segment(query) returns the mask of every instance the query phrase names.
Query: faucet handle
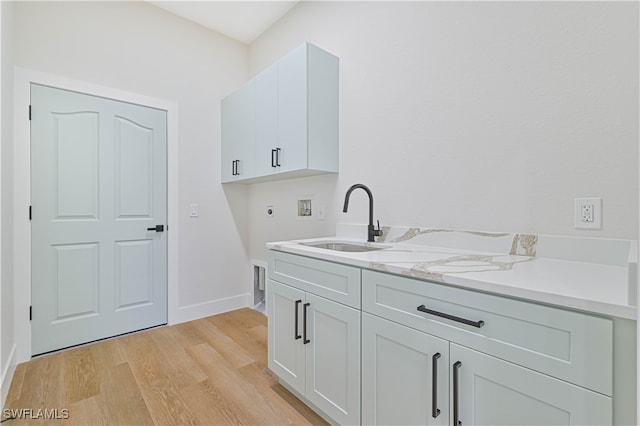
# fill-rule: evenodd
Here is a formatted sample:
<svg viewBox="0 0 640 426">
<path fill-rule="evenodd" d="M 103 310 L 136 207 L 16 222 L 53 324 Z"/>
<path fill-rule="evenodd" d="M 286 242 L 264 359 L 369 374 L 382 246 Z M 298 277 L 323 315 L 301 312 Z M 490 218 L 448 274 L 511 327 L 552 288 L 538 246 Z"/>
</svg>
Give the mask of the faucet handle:
<svg viewBox="0 0 640 426">
<path fill-rule="evenodd" d="M 374 236 L 381 236 L 382 234 L 382 230 L 380 228 L 380 224 L 378 219 L 377 221 L 377 229 L 374 229 Z"/>
</svg>

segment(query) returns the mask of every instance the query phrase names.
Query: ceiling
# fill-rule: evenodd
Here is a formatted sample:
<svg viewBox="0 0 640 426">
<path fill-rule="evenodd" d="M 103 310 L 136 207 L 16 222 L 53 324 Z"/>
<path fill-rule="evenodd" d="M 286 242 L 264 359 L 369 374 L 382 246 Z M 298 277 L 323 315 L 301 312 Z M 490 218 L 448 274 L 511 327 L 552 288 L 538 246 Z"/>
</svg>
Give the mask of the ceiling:
<svg viewBox="0 0 640 426">
<path fill-rule="evenodd" d="M 221 1 L 211 0 L 209 1 L 147 1 L 151 4 L 216 31 L 248 45 L 279 19 L 299 1 L 249 1 L 237 0 Z"/>
</svg>

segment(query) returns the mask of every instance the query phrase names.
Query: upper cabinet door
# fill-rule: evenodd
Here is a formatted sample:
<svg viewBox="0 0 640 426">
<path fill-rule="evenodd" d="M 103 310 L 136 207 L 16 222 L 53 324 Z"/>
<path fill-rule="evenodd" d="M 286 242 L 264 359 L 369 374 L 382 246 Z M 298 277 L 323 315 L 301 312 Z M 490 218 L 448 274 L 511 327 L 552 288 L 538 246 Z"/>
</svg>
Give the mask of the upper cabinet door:
<svg viewBox="0 0 640 426">
<path fill-rule="evenodd" d="M 254 163 L 255 119 L 255 100 L 254 85 L 252 81 L 222 100 L 221 108 L 222 146 L 221 156 L 222 182 L 230 182 L 254 176 Z"/>
<path fill-rule="evenodd" d="M 304 44 L 280 60 L 278 64 L 278 105 L 279 115 L 278 119 L 280 156 L 278 170 L 282 172 L 307 168 L 308 116 L 307 109 L 308 105 L 307 50 L 308 45 Z"/>
<path fill-rule="evenodd" d="M 278 126 L 278 64 L 276 63 L 257 75 L 252 81 L 254 85 L 255 95 L 255 129 L 256 133 L 255 146 L 255 176 L 267 176 L 278 172 L 276 161 L 279 131 Z"/>
</svg>

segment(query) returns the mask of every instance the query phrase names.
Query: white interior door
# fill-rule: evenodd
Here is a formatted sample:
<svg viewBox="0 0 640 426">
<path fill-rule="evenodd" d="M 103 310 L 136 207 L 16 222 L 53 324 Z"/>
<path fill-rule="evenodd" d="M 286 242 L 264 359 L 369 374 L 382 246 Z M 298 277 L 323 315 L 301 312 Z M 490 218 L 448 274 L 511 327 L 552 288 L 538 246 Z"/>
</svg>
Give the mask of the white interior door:
<svg viewBox="0 0 640 426">
<path fill-rule="evenodd" d="M 167 317 L 166 158 L 166 111 L 33 84 L 31 90 L 32 297 L 32 355 L 166 323 Z"/>
</svg>

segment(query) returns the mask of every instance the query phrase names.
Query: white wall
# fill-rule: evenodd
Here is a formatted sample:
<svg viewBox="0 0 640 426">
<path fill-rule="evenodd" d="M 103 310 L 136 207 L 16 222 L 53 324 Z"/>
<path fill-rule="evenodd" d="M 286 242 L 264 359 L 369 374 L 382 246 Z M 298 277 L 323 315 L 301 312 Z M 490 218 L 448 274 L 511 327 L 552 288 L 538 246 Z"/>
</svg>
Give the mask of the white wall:
<svg viewBox="0 0 640 426">
<path fill-rule="evenodd" d="M 340 57 L 340 173 L 338 177 L 310 178 L 250 186 L 250 229 L 252 258 L 265 258 L 265 241 L 333 234 L 336 221 L 366 223 L 368 208 L 364 191 L 351 201 L 349 214 L 340 213 L 345 190 L 353 183 L 366 183 L 375 195 L 375 216 L 382 224 L 637 239 L 638 191 L 638 2 L 301 2 L 250 46 L 250 74 L 256 73 L 305 40 L 316 44 Z M 603 198 L 603 227 L 601 231 L 578 231 L 573 228 L 573 198 L 588 196 Z M 327 209 L 327 220 L 292 224 L 292 214 L 278 214 L 294 210 L 297 194 L 319 194 Z M 276 216 L 270 220 L 263 212 L 266 204 L 275 206 Z"/>
<path fill-rule="evenodd" d="M 13 263 L 12 248 L 13 244 L 12 183 L 13 112 L 13 80 L 12 47 L 13 7 L 12 3 L 6 2 L 0 2 L 0 91 L 1 95 L 0 112 L 0 233 L 1 237 L 0 252 L 0 406 L 4 406 L 16 362 L 15 356 L 14 299 Z"/>
<path fill-rule="evenodd" d="M 184 320 L 218 312 L 233 306 L 245 306 L 248 300 L 251 271 L 247 251 L 246 187 L 223 189 L 220 183 L 220 147 L 219 100 L 247 80 L 248 50 L 246 46 L 143 2 L 19 2 L 15 5 L 14 62 L 17 66 L 174 102 L 179 107 L 179 173 L 180 212 L 179 283 L 179 307 L 184 308 L 179 320 Z M 195 219 L 188 217 L 190 203 L 200 203 L 200 217 Z"/>
</svg>

